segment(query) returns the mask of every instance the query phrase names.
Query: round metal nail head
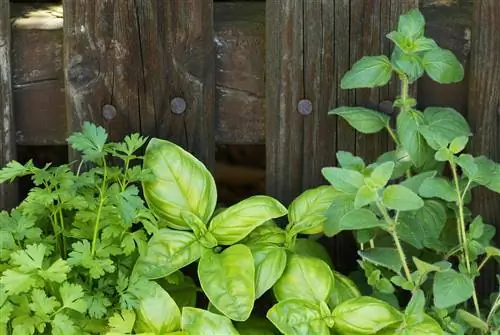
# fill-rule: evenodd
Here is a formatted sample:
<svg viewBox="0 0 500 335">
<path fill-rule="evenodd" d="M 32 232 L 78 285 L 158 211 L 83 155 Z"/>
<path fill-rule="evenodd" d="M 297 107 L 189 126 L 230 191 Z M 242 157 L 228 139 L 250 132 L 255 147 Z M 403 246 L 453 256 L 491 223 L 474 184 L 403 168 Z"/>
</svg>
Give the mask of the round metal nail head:
<svg viewBox="0 0 500 335">
<path fill-rule="evenodd" d="M 306 99 L 303 99 L 299 101 L 298 106 L 298 112 L 302 115 L 308 115 L 312 113 L 312 103 L 310 100 Z"/>
<path fill-rule="evenodd" d="M 185 100 L 179 97 L 176 97 L 171 100 L 171 111 L 175 114 L 182 114 L 186 109 L 186 104 Z"/>
</svg>

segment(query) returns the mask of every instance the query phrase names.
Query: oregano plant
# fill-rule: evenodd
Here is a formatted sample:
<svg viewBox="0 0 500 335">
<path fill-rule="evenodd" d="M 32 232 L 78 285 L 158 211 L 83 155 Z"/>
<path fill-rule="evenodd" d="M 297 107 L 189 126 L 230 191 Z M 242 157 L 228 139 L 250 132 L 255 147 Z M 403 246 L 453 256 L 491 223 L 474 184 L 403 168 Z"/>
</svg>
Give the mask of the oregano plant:
<svg viewBox="0 0 500 335">
<path fill-rule="evenodd" d="M 329 114 L 341 117 L 360 133 L 370 134 L 386 130 L 395 144 L 395 149 L 382 154 L 374 163 L 366 164 L 363 159 L 347 152 L 337 152 L 338 167 L 325 167 L 322 171 L 324 177 L 343 195 L 334 200 L 327 211 L 324 232 L 329 237 L 346 230 L 353 231 L 359 246 L 359 263 L 367 285 L 366 292 L 401 308 L 403 301 L 398 293 L 406 292 L 411 299 L 405 310 L 404 321 L 392 329 L 390 334 L 408 334 L 408 328 L 425 322 L 424 311 L 440 322 L 441 326 L 450 334 L 498 334 L 500 325 L 499 311 L 499 293 L 495 292 L 483 303 L 476 292 L 475 283 L 487 261 L 499 261 L 500 250 L 494 246 L 495 227 L 484 222 L 480 215 L 474 216 L 468 208 L 473 188 L 485 187 L 494 192 L 500 193 L 500 165 L 484 156 L 474 156 L 464 152 L 472 134 L 469 125 L 463 116 L 452 108 L 435 106 L 419 110 L 415 97 L 411 96 L 410 86 L 425 74 L 440 84 L 456 83 L 463 79 L 464 69 L 452 52 L 442 48 L 433 40 L 424 35 L 425 19 L 417 8 L 401 16 L 396 30 L 386 35 L 395 44 L 391 56 L 365 56 L 354 64 L 341 80 L 341 89 L 375 88 L 387 85 L 394 78 L 399 81 L 400 93 L 393 105 L 399 110 L 394 127 L 389 116 L 368 108 L 343 106 L 334 109 Z"/>
</svg>

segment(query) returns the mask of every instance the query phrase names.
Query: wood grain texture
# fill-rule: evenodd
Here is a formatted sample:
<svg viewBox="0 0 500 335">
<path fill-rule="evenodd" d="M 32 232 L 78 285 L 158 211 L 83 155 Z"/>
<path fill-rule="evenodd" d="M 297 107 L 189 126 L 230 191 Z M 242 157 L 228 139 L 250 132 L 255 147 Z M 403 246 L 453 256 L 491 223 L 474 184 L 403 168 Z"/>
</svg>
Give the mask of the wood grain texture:
<svg viewBox="0 0 500 335">
<path fill-rule="evenodd" d="M 64 57 L 69 131 L 79 130 L 84 121 L 88 120 L 104 125 L 108 131 L 112 140 L 122 139 L 127 133 L 139 131 L 144 135 L 165 138 L 175 142 L 194 154 L 209 166 L 213 168 L 214 146 L 214 50 L 212 37 L 213 25 L 213 6 L 211 1 L 183 0 L 162 1 L 154 0 L 138 0 L 89 2 L 84 0 L 64 1 L 64 27 L 65 47 Z M 171 100 L 176 97 L 183 98 L 187 106 L 183 114 L 171 113 Z M 106 104 L 114 105 L 118 114 L 110 120 L 102 117 L 102 107 Z"/>
<path fill-rule="evenodd" d="M 469 105 L 468 118 L 474 134 L 472 141 L 472 149 L 475 155 L 485 155 L 500 163 L 500 43 L 498 36 L 498 27 L 500 27 L 500 2 L 496 0 L 474 1 L 470 68 L 469 91 Z M 497 232 L 500 231 L 500 221 L 497 210 L 500 206 L 500 196 L 488 190 L 479 189 L 473 193 L 474 204 L 473 213 L 481 215 L 486 223 L 493 224 L 497 227 Z M 493 261 L 481 277 L 480 292 L 491 292 L 498 289 L 498 283 L 495 277 L 500 271 L 498 264 Z M 500 244 L 500 234 L 496 234 L 496 242 Z"/>
<path fill-rule="evenodd" d="M 10 53 L 11 45 L 10 10 L 9 0 L 0 0 L 0 168 L 4 167 L 6 163 L 16 158 L 15 130 L 13 118 L 14 114 L 13 109 L 11 78 L 12 74 L 11 69 Z M 0 210 L 11 208 L 16 205 L 18 200 L 17 183 L 5 183 L 0 185 Z"/>
<path fill-rule="evenodd" d="M 299 100 L 304 99 L 304 22 L 303 1 L 287 0 L 266 1 L 266 152 L 266 172 L 267 193 L 288 204 L 302 190 L 304 129 L 304 117 L 296 111 Z"/>
</svg>

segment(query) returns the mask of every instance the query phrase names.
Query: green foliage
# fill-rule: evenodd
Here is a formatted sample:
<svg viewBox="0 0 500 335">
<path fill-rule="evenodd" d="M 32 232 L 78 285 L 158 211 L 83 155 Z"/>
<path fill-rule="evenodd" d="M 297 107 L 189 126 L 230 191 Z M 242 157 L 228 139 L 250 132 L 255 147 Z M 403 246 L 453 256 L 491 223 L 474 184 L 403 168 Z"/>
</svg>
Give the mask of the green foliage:
<svg viewBox="0 0 500 335">
<path fill-rule="evenodd" d="M 500 165 L 483 156 L 477 157 L 464 153 L 472 132 L 465 118 L 452 108 L 430 106 L 423 111 L 417 109 L 417 101 L 410 96 L 410 85 L 426 74 L 435 81 L 442 84 L 456 83 L 464 78 L 463 67 L 451 51 L 443 49 L 433 40 L 424 36 L 426 21 L 417 8 L 401 16 L 397 29 L 386 35 L 395 45 L 389 63 L 381 56 L 362 57 L 344 76 L 342 88 L 347 89 L 380 87 L 390 82 L 383 74 L 396 73 L 401 86 L 401 93 L 394 102 L 394 107 L 399 109 L 393 130 L 393 122 L 385 115 L 360 107 L 339 106 L 329 113 L 343 118 L 360 133 L 371 134 L 385 129 L 394 141 L 396 150 L 383 154 L 370 165 L 349 153 L 342 152 L 337 155 L 339 167 L 325 167 L 322 171 L 325 178 L 339 193 L 325 213 L 324 232 L 327 236 L 334 236 L 345 230 L 353 230 L 360 248 L 359 252 L 361 271 L 356 272 L 365 276 L 366 291 L 373 297 L 363 296 L 344 301 L 344 308 L 348 302 L 376 297 L 404 311 L 400 320 L 381 329 L 370 327 L 370 318 L 355 315 L 371 303 L 355 304 L 346 320 L 336 319 L 334 329 L 364 334 L 417 334 L 496 334 L 500 331 L 498 319 L 498 293 L 493 294 L 491 301 L 482 303 L 477 296 L 474 283 L 488 260 L 498 258 L 499 250 L 493 243 L 495 228 L 484 223 L 480 216 L 473 217 L 467 207 L 471 200 L 471 189 L 481 186 L 500 193 L 498 174 Z M 404 291 L 412 294 L 411 300 L 405 304 Z M 445 166 L 451 171 L 451 176 L 443 173 Z"/>
<path fill-rule="evenodd" d="M 341 106 L 331 111 L 363 134 L 387 130 L 397 146 L 368 165 L 362 158 L 343 151 L 336 153 L 338 167 L 324 167 L 321 172 L 330 184 L 304 191 L 287 208 L 271 196 L 257 195 L 226 208 L 217 208 L 217 190 L 211 172 L 190 153 L 170 141 L 132 134 L 120 142 L 110 142 L 104 129 L 88 122 L 67 141 L 83 158 L 74 169 L 69 165 L 36 167 L 31 160 L 25 164 L 10 162 L 0 172 L 0 183 L 31 175 L 34 185 L 25 200 L 11 212 L 0 212 L 0 334 L 104 334 L 181 335 L 204 334 L 252 335 L 361 334 L 498 334 L 500 325 L 500 291 L 480 305 L 474 283 L 487 261 L 500 258 L 500 250 L 492 242 L 496 229 L 468 211 L 472 189 L 481 186 L 500 193 L 500 165 L 483 156 L 477 157 L 464 153 L 471 133 L 467 120 L 451 108 L 431 107 L 422 112 L 416 108 L 417 102 L 409 96 L 409 86 L 424 74 L 441 83 L 457 82 L 463 78 L 463 68 L 453 54 L 424 36 L 425 20 L 417 8 L 401 16 L 397 29 L 386 36 L 396 44 L 392 56 L 364 56 L 341 78 L 342 89 L 371 88 L 387 85 L 395 73 L 401 82 L 401 94 L 393 105 L 399 109 L 394 130 L 391 118 L 366 108 Z M 346 231 L 353 233 L 358 244 L 359 270 L 347 276 L 336 271 L 327 251 L 317 240 L 322 234 L 331 237 Z M 254 310 L 261 299 L 271 304 L 269 310 Z M 451 179 L 442 173 L 445 164 L 452 170 Z M 195 266 L 196 277 L 187 276 Z M 136 153 L 146 145 L 144 156 Z"/>
</svg>

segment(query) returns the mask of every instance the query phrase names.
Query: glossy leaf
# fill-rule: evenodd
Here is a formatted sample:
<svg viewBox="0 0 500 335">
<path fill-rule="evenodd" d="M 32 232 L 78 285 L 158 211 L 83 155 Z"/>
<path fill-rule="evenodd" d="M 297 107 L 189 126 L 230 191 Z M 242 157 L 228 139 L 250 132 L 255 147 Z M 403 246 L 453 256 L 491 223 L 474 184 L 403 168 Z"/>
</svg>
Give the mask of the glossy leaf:
<svg viewBox="0 0 500 335">
<path fill-rule="evenodd" d="M 319 243 L 313 239 L 307 238 L 297 238 L 292 251 L 300 255 L 314 257 L 319 258 L 333 268 L 333 264 L 328 251 L 323 244 Z"/>
<path fill-rule="evenodd" d="M 187 226 L 180 216 L 180 211 L 188 211 L 194 214 L 206 223 L 211 216 L 215 208 L 217 197 L 215 181 L 206 167 L 194 156 L 174 143 L 154 137 L 148 144 L 144 158 L 144 168 L 151 170 L 154 177 L 147 181 L 143 182 L 144 195 L 150 209 L 162 219 L 171 228 L 188 230 Z"/>
<path fill-rule="evenodd" d="M 287 262 L 287 253 L 283 248 L 272 245 L 259 245 L 251 248 L 252 253 L 255 266 L 255 299 L 259 298 L 274 285 L 284 272 Z"/>
<path fill-rule="evenodd" d="M 154 286 L 154 295 L 149 296 L 140 300 L 139 307 L 137 310 L 137 317 L 134 329 L 139 332 L 150 332 L 156 334 L 162 334 L 175 331 L 179 329 L 181 325 L 181 313 L 175 302 L 167 292 L 158 284 L 154 282 L 150 283 Z"/>
<path fill-rule="evenodd" d="M 255 298 L 255 271 L 254 260 L 251 251 L 247 246 L 240 244 L 236 244 L 217 254 L 212 251 L 207 251 L 201 258 L 198 267 L 198 275 L 202 289 L 212 304 L 227 317 L 235 321 L 245 321 L 249 317 L 252 310 Z"/>
<path fill-rule="evenodd" d="M 300 299 L 318 303 L 326 300 L 329 296 L 334 280 L 332 272 L 326 263 L 317 258 L 294 254 L 288 255 L 287 265 L 283 274 L 273 287 L 274 294 L 278 301 L 282 301 L 288 299 Z"/>
<path fill-rule="evenodd" d="M 295 299 L 289 299 L 284 301 L 279 302 L 270 309 L 267 313 L 267 318 L 279 329 L 282 334 L 291 335 L 307 335 L 311 334 L 318 335 L 331 335 L 326 320 L 330 316 L 323 316 L 319 308 L 319 305 L 307 300 Z"/>
<path fill-rule="evenodd" d="M 462 115 L 452 108 L 440 107 L 427 107 L 423 114 L 425 123 L 419 127 L 419 131 L 423 136 L 431 148 L 437 150 L 447 146 L 458 137 L 467 137 L 472 135 L 470 128 L 466 120 Z"/>
<path fill-rule="evenodd" d="M 265 196 L 252 196 L 228 208 L 213 218 L 210 223 L 209 227 L 209 231 L 217 240 L 220 245 L 231 245 L 236 243 L 245 238 L 253 230 L 259 226 L 272 219 L 287 215 L 287 209 L 279 202 L 271 197 Z"/>
<path fill-rule="evenodd" d="M 384 205 L 388 208 L 400 211 L 410 211 L 417 210 L 424 206 L 424 201 L 415 193 L 409 189 L 403 186 L 399 185 L 389 185 L 383 192 L 382 201 Z"/>
<path fill-rule="evenodd" d="M 285 230 L 279 227 L 274 221 L 270 220 L 253 230 L 242 242 L 248 246 L 251 246 L 263 244 L 267 245 L 268 244 L 278 245 L 279 246 L 285 244 L 286 234 Z"/>
<path fill-rule="evenodd" d="M 474 285 L 471 279 L 466 275 L 455 271 L 451 269 L 435 273 L 433 285 L 434 305 L 438 308 L 446 308 L 454 306 L 463 302 L 471 298 L 473 294 Z"/>
<path fill-rule="evenodd" d="M 172 297 L 179 308 L 188 307 L 196 307 L 197 295 L 197 287 L 194 281 L 191 277 L 183 275 L 182 281 L 178 283 L 173 283 L 161 282 L 161 285 L 169 294 Z"/>
<path fill-rule="evenodd" d="M 189 307 L 185 307 L 182 311 L 182 329 L 186 331 L 191 335 L 197 334 L 216 335 L 239 335 L 238 331 L 234 327 L 230 319 L 224 316 L 216 314 L 200 309 Z"/>
<path fill-rule="evenodd" d="M 392 74 L 392 66 L 389 59 L 385 56 L 365 56 L 356 62 L 352 67 L 343 77 L 341 81 L 341 89 L 370 88 L 382 86 L 387 84 L 391 78 Z"/>
<path fill-rule="evenodd" d="M 148 243 L 145 254 L 140 256 L 135 269 L 142 275 L 150 279 L 155 279 L 165 277 L 186 266 L 194 262 L 200 258 L 202 251 L 202 247 L 193 233 L 189 232 L 172 230 L 165 227 L 152 237 Z"/>
<path fill-rule="evenodd" d="M 388 326 L 402 321 L 402 313 L 389 304 L 375 298 L 367 296 L 363 296 L 348 300 L 335 307 L 332 313 L 334 320 L 334 329 L 342 334 L 374 334 Z"/>
<path fill-rule="evenodd" d="M 292 202 L 289 207 L 288 215 L 289 221 L 289 227 L 293 226 L 295 231 L 304 234 L 315 234 L 323 232 L 323 226 L 326 219 L 325 213 L 333 200 L 341 194 L 341 193 L 330 186 L 323 185 L 312 189 L 306 190 L 296 198 Z"/>
<path fill-rule="evenodd" d="M 196 238 L 200 243 L 204 247 L 209 249 L 217 246 L 218 242 L 214 236 L 209 232 L 206 226 L 197 216 L 190 212 L 182 211 L 181 216 L 183 220 L 193 232 Z"/>
<path fill-rule="evenodd" d="M 460 82 L 464 77 L 464 69 L 462 65 L 451 51 L 439 48 L 434 48 L 424 54 L 423 61 L 423 65 L 430 78 L 441 84 L 447 84 Z"/>
<path fill-rule="evenodd" d="M 321 171 L 326 180 L 338 190 L 338 191 L 349 194 L 356 194 L 357 190 L 364 184 L 364 176 L 360 172 L 351 170 L 343 169 L 335 167 L 324 167 Z"/>
<path fill-rule="evenodd" d="M 381 331 L 376 334 L 378 335 L 392 335 L 396 334 L 407 335 L 450 335 L 442 329 L 437 321 L 425 313 L 423 316 L 423 321 L 418 323 L 406 323 L 406 325 L 397 324 L 386 328 Z M 400 329 L 398 333 L 395 333 L 396 329 Z"/>
<path fill-rule="evenodd" d="M 243 322 L 239 322 L 234 325 L 238 331 L 240 335 L 277 335 L 278 333 L 276 329 L 270 321 L 262 317 L 258 317 L 252 316 L 247 321 Z"/>
<path fill-rule="evenodd" d="M 358 288 L 352 280 L 347 277 L 336 271 L 333 271 L 334 280 L 334 284 L 331 291 L 329 299 L 329 303 L 332 308 L 348 300 L 353 298 L 360 297 L 361 293 Z"/>
<path fill-rule="evenodd" d="M 428 161 L 433 158 L 433 154 L 432 150 L 418 130 L 421 124 L 423 124 L 423 116 L 421 112 L 413 111 L 406 111 L 406 110 L 399 113 L 397 117 L 397 133 L 403 147 L 408 154 L 411 160 L 417 168 L 421 167 Z"/>
<path fill-rule="evenodd" d="M 369 134 L 376 133 L 383 129 L 389 122 L 389 117 L 386 115 L 376 111 L 367 108 L 361 107 L 351 107 L 343 106 L 335 109 L 328 113 L 331 115 L 338 115 L 348 122 L 347 123 L 358 131 L 365 134 Z"/>
</svg>

